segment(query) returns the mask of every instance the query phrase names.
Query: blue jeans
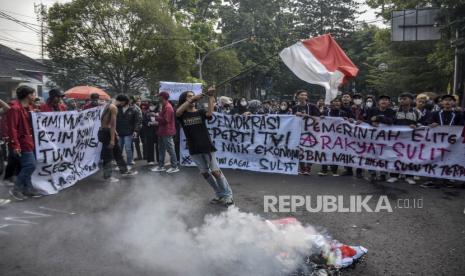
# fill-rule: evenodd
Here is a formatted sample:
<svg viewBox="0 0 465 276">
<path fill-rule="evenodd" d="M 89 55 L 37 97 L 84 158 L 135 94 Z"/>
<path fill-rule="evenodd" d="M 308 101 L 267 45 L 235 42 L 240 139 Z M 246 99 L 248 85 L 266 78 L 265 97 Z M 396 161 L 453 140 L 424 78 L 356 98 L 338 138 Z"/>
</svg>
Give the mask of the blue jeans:
<svg viewBox="0 0 465 276">
<path fill-rule="evenodd" d="M 33 152 L 21 152 L 21 156 L 19 157 L 20 163 L 20 169 L 15 185 L 16 189 L 17 189 L 22 192 L 32 191 L 33 189 L 31 178 L 32 175 L 36 167 L 36 160 L 35 156 Z"/>
<path fill-rule="evenodd" d="M 172 168 L 176 168 L 179 166 L 178 165 L 173 138 L 172 136 L 160 136 L 158 146 L 159 144 L 159 167 L 164 167 L 165 161 L 165 156 L 166 150 L 170 156 L 170 160 Z"/>
<path fill-rule="evenodd" d="M 127 161 L 127 164 L 130 165 L 133 161 L 133 150 L 132 152 L 133 136 L 131 135 L 129 136 L 119 136 L 119 143 L 121 150 L 121 152 L 124 148 L 126 152 Z"/>
<path fill-rule="evenodd" d="M 213 189 L 215 193 L 218 198 L 224 198 L 232 199 L 233 195 L 231 188 L 226 178 L 219 168 L 216 157 L 215 152 L 200 154 L 195 154 L 191 155 L 192 159 L 196 164 L 201 173 Z M 220 173 L 218 177 L 214 177 L 211 172 L 218 172 Z"/>
</svg>

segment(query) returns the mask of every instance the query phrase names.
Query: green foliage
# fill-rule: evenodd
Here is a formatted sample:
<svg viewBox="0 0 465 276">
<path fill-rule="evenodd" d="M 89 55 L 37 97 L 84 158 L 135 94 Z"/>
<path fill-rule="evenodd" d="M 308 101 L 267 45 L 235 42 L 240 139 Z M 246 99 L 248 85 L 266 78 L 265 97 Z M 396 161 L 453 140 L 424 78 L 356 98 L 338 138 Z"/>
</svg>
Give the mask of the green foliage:
<svg viewBox="0 0 465 276">
<path fill-rule="evenodd" d="M 157 81 L 168 77 L 172 80 L 181 80 L 188 76 L 190 67 L 194 61 L 191 47 L 181 38 L 188 39 L 188 33 L 173 20 L 170 14 L 166 12 L 167 5 L 166 1 L 157 1 L 99 0 L 76 0 L 62 5 L 57 3 L 49 9 L 47 16 L 49 28 L 47 50 L 55 68 L 63 68 L 54 79 L 65 88 L 69 83 L 59 82 L 63 79 L 72 79 L 71 83 L 76 84 L 89 82 L 86 78 L 82 79 L 80 74 L 73 74 L 77 68 L 86 72 L 92 72 L 99 84 L 106 83 L 113 92 L 120 93 L 135 93 L 147 83 L 151 86 Z"/>
</svg>

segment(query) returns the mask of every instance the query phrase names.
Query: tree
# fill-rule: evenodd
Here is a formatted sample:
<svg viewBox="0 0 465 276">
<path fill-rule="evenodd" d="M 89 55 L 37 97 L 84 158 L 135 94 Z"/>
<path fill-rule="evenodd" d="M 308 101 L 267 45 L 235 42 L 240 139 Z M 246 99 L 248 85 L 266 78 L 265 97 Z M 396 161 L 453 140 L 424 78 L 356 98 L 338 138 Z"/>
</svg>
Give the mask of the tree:
<svg viewBox="0 0 465 276">
<path fill-rule="evenodd" d="M 168 12 L 168 3 L 164 0 L 151 1 L 145 0 L 132 1 L 126 0 L 76 0 L 65 4 L 56 4 L 50 8 L 47 15 L 49 30 L 47 48 L 48 53 L 55 67 L 62 68 L 62 74 L 54 77 L 57 81 L 68 78 L 73 78 L 73 69 L 82 68 L 110 86 L 115 93 L 134 93 L 147 84 L 153 88 L 158 81 L 163 79 L 180 80 L 187 78 L 190 74 L 189 70 L 194 62 L 193 55 L 193 47 L 188 43 L 189 35 L 180 25 L 176 23 Z M 75 83 L 82 81 L 78 79 Z"/>
</svg>

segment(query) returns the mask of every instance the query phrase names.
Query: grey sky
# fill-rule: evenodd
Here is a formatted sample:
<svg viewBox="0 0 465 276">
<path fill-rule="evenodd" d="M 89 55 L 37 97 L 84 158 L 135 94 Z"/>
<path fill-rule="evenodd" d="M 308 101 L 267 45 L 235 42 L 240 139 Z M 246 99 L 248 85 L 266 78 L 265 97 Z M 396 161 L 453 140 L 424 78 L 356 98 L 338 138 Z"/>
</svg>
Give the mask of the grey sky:
<svg viewBox="0 0 465 276">
<path fill-rule="evenodd" d="M 0 18 L 0 43 L 14 49 L 20 49 L 22 53 L 34 58 L 40 58 L 40 40 L 39 35 L 16 23 L 2 18 Z M 63 3 L 72 1 L 70 0 L 0 0 L 0 11 L 4 12 L 20 20 L 33 24 L 38 24 L 34 10 L 34 3 L 39 3 L 41 2 L 47 6 L 51 6 L 56 2 Z M 366 11 L 357 18 L 357 20 L 371 22 L 377 19 L 374 10 L 364 5 L 361 9 L 361 11 Z M 379 21 L 374 24 L 381 25 L 383 24 Z M 359 0 L 359 2 L 364 2 L 363 0 Z"/>
</svg>

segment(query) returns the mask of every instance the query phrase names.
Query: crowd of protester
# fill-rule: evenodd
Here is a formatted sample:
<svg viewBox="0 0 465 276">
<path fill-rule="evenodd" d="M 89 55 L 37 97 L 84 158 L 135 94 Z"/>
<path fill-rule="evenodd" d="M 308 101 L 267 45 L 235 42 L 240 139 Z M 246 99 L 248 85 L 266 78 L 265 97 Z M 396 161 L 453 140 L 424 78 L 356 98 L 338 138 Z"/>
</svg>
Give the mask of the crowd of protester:
<svg viewBox="0 0 465 276">
<path fill-rule="evenodd" d="M 111 183 L 119 180 L 111 175 L 111 164 L 116 162 L 122 175 L 133 175 L 138 173 L 132 169 L 136 161 L 143 161 L 155 172 L 175 173 L 179 171 L 179 129 L 187 125 L 179 118 L 186 115 L 176 111 L 181 107 L 188 112 L 197 112 L 211 108 L 216 112 L 239 116 L 275 114 L 280 115 L 293 115 L 304 118 L 309 116 L 326 117 L 340 117 L 355 123 L 367 123 L 374 127 L 381 127 L 381 124 L 407 126 L 414 128 L 425 126 L 464 126 L 464 115 L 454 96 L 446 95 L 431 100 L 426 94 L 415 95 L 403 92 L 397 99 L 398 105 L 387 95 L 373 96 L 343 92 L 327 106 L 322 98 L 310 103 L 308 92 L 304 90 L 296 91 L 294 101 L 278 100 L 251 100 L 244 98 L 233 99 L 223 96 L 217 98 L 210 95 L 208 103 L 201 104 L 200 97 L 188 94 L 195 102 L 186 98 L 183 103 L 171 103 L 167 92 L 160 92 L 156 100 L 144 100 L 138 97 L 121 94 L 111 101 L 103 101 L 98 94 L 93 94 L 84 102 L 66 98 L 60 89 L 50 89 L 48 99 L 44 102 L 36 97 L 35 90 L 27 86 L 19 86 L 16 91 L 16 98 L 8 103 L 0 101 L 0 114 L 2 119 L 1 135 L 8 146 L 8 156 L 4 179 L 11 186 L 10 195 L 17 200 L 42 196 L 32 187 L 31 176 L 35 168 L 34 143 L 30 112 L 60 112 L 74 110 L 83 110 L 103 105 L 106 106 L 102 115 L 102 128 L 99 132 L 99 140 L 103 145 L 102 155 L 104 178 Z M 413 185 L 421 178 L 406 175 L 390 174 L 372 171 L 365 172 L 359 168 L 344 167 L 342 173 L 336 165 L 323 166 L 317 174 L 321 176 L 354 176 L 361 179 L 365 176 L 370 181 L 386 181 L 392 183 L 402 179 Z M 421 187 L 428 188 L 436 188 L 441 185 L 454 186 L 454 182 L 435 179 L 423 179 Z M 217 181 L 229 189 L 227 183 L 220 172 L 215 171 L 212 179 L 202 171 L 209 182 Z M 303 162 L 299 165 L 299 175 L 311 175 L 312 164 Z M 171 166 L 165 169 L 165 154 L 169 154 Z M 207 115 L 199 112 L 201 120 L 199 124 L 203 124 Z M 181 106 L 187 100 L 190 106 Z M 199 125 L 199 131 L 205 131 Z M 232 192 L 228 198 L 232 201 Z M 211 154 L 210 151 L 201 154 Z"/>
</svg>

